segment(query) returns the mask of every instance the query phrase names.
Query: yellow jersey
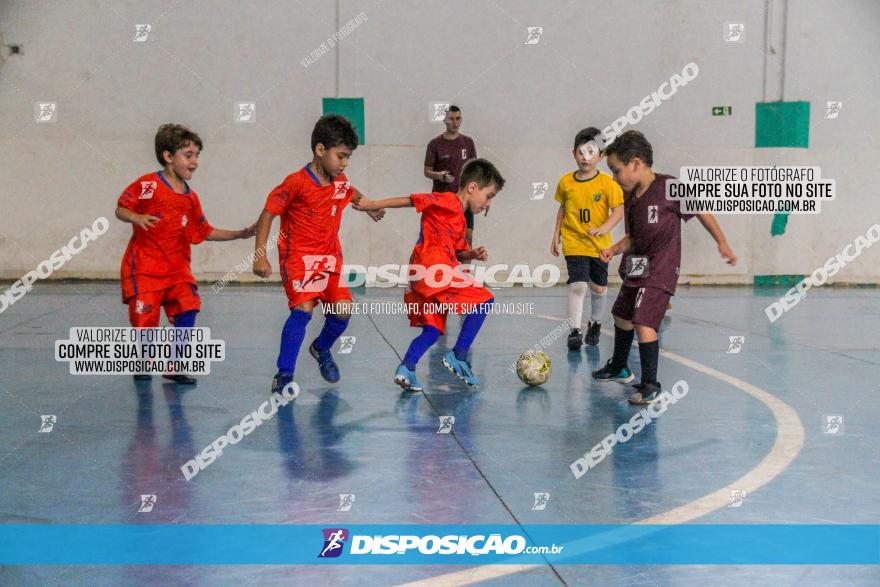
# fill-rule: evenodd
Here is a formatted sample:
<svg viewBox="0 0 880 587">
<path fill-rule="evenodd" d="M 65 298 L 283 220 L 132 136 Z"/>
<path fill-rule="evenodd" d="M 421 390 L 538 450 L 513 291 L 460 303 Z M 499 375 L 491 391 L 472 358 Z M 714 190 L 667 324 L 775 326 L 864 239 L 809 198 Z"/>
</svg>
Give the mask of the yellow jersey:
<svg viewBox="0 0 880 587">
<path fill-rule="evenodd" d="M 573 171 L 561 177 L 557 186 L 555 198 L 565 209 L 561 231 L 562 250 L 564 255 L 599 257 L 601 250 L 613 245 L 610 233 L 598 236 L 589 236 L 588 230 L 603 225 L 610 216 L 612 208 L 623 205 L 623 190 L 612 177 L 601 172 L 589 180 L 577 180 Z"/>
</svg>

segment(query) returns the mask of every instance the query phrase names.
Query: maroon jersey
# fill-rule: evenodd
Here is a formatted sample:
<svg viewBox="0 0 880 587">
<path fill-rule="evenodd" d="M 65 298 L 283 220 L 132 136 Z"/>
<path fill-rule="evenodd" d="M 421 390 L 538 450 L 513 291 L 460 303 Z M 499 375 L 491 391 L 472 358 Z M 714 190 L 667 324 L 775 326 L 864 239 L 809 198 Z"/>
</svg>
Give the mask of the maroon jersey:
<svg viewBox="0 0 880 587">
<path fill-rule="evenodd" d="M 666 182 L 675 178 L 668 175 L 656 174 L 655 179 L 642 196 L 637 198 L 632 195 L 627 195 L 624 206 L 626 231 L 631 240 L 632 248 L 625 256 L 623 262 L 628 258 L 643 256 L 648 258 L 647 269 L 647 276 L 637 278 L 625 276 L 624 285 L 638 288 L 649 287 L 661 289 L 674 296 L 680 269 L 681 249 L 681 219 L 686 221 L 696 215 L 682 213 L 679 201 L 670 201 L 666 199 Z"/>
<path fill-rule="evenodd" d="M 455 140 L 447 140 L 441 135 L 431 140 L 427 147 L 424 165 L 431 168 L 435 171 L 448 171 L 454 178 L 450 184 L 437 180 L 433 180 L 432 192 L 438 193 L 458 191 L 461 170 L 465 162 L 477 156 L 474 142 L 470 137 L 460 134 Z"/>
</svg>

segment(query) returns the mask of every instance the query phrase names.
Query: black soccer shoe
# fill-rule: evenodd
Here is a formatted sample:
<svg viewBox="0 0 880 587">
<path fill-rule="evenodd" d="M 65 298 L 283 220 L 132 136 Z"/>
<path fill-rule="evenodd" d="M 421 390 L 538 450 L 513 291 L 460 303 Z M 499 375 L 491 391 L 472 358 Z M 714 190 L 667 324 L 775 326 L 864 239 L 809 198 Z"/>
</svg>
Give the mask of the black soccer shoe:
<svg viewBox="0 0 880 587">
<path fill-rule="evenodd" d="M 568 337 L 567 342 L 568 349 L 572 351 L 579 351 L 582 345 L 582 338 L 580 329 L 575 328 L 571 330 L 571 332 Z"/>
<path fill-rule="evenodd" d="M 596 346 L 599 341 L 601 333 L 601 324 L 598 322 L 589 322 L 587 332 L 585 336 L 585 341 L 584 341 L 587 346 Z"/>
<path fill-rule="evenodd" d="M 656 400 L 661 392 L 661 384 L 658 382 L 654 383 L 641 383 L 634 385 L 635 393 L 631 394 L 628 399 L 628 403 L 635 405 L 648 405 Z"/>
<path fill-rule="evenodd" d="M 197 381 L 194 377 L 188 375 L 182 374 L 166 374 L 162 377 L 171 381 L 177 384 L 182 385 L 196 385 Z"/>
</svg>

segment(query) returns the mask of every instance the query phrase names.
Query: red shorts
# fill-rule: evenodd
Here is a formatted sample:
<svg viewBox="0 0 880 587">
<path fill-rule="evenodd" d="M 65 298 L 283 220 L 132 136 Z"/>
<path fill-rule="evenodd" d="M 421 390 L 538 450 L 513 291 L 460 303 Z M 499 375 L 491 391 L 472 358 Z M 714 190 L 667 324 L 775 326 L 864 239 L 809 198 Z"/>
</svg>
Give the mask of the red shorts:
<svg viewBox="0 0 880 587">
<path fill-rule="evenodd" d="M 353 299 L 350 291 L 339 274 L 333 273 L 326 274 L 324 278 L 302 285 L 303 272 L 298 275 L 290 273 L 291 278 L 283 282 L 290 310 L 296 306 L 316 299 L 325 304 L 331 304 L 345 300 L 349 301 Z"/>
<path fill-rule="evenodd" d="M 174 323 L 176 316 L 184 312 L 200 310 L 201 303 L 197 285 L 187 282 L 182 282 L 161 290 L 138 293 L 128 300 L 130 324 L 135 327 L 158 327 L 160 320 L 160 306 L 164 309 L 170 323 Z"/>
<path fill-rule="evenodd" d="M 633 323 L 651 327 L 655 330 L 659 330 L 667 308 L 671 295 L 660 288 L 648 287 L 640 288 L 622 285 L 612 309 L 613 315 Z"/>
<path fill-rule="evenodd" d="M 404 301 L 407 305 L 407 310 L 411 326 L 416 327 L 431 326 L 436 328 L 441 334 L 445 333 L 446 318 L 449 312 L 460 314 L 466 313 L 480 304 L 486 303 L 494 297 L 487 288 L 476 286 L 468 286 L 466 287 L 453 287 L 427 297 L 422 296 L 416 292 L 410 291 L 404 294 Z"/>
</svg>

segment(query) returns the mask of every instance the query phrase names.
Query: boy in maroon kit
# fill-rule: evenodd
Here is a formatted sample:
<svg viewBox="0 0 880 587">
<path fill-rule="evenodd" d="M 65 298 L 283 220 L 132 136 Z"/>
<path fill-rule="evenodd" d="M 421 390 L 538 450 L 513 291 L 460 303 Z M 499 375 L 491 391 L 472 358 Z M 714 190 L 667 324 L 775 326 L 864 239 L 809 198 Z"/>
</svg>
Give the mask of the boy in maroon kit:
<svg viewBox="0 0 880 587">
<path fill-rule="evenodd" d="M 624 281 L 612 310 L 615 323 L 614 355 L 602 369 L 592 372 L 595 380 L 627 383 L 635 379 L 626 363 L 634 334 L 638 335 L 642 379 L 628 399 L 631 404 L 644 405 L 656 399 L 662 388 L 656 378 L 659 353 L 657 334 L 671 297 L 675 292 L 680 269 L 681 247 L 681 220 L 687 221 L 695 215 L 683 213 L 679 202 L 666 199 L 666 183 L 675 177 L 655 173 L 652 169 L 653 148 L 641 132 L 631 130 L 620 135 L 605 151 L 608 166 L 625 193 L 624 203 L 626 236 L 612 247 L 601 251 L 601 258 L 606 262 L 618 254 L 624 254 L 626 265 L 623 270 Z M 719 254 L 732 266 L 737 260 L 717 222 L 711 214 L 703 213 L 696 216 L 717 243 Z"/>
</svg>

